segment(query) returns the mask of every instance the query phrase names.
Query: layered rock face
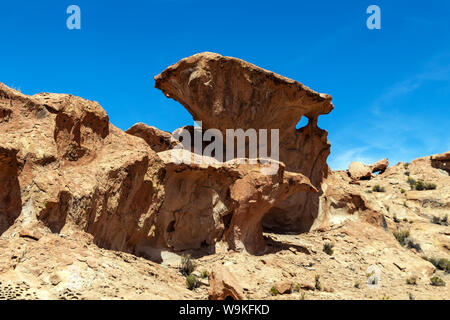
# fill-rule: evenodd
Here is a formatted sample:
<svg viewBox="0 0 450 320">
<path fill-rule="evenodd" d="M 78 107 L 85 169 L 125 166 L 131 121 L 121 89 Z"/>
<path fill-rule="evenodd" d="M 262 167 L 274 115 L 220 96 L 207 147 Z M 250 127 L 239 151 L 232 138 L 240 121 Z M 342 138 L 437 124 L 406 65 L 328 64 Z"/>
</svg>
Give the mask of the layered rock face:
<svg viewBox="0 0 450 320">
<path fill-rule="evenodd" d="M 297 82 L 260 68 L 241 60 L 212 53 L 201 53 L 184 59 L 169 67 L 155 78 L 155 87 L 161 89 L 166 96 L 180 102 L 192 115 L 195 121 L 201 120 L 203 130 L 218 129 L 225 135 L 227 129 L 268 129 L 279 129 L 279 160 L 285 164 L 286 170 L 302 174 L 309 178 L 314 186 L 320 190 L 320 186 L 328 171 L 326 160 L 331 149 L 327 139 L 327 132 L 318 128 L 317 121 L 320 115 L 329 113 L 333 108 L 330 95 L 318 93 Z M 275 230 L 292 231 L 305 231 L 309 230 L 318 214 L 320 193 L 312 193 L 297 192 L 271 209 L 264 219 L 265 226 Z M 297 130 L 296 126 L 302 117 L 307 117 L 309 121 L 307 126 Z"/>
<path fill-rule="evenodd" d="M 171 137 L 153 129 L 138 125 L 128 131 L 133 134 L 127 134 L 110 124 L 106 113 L 97 103 L 69 95 L 43 93 L 30 97 L 0 84 L 0 105 L 2 116 L 0 124 L 0 181 L 4 187 L 0 188 L 0 232 L 11 234 L 16 232 L 30 234 L 37 230 L 42 233 L 78 234 L 81 230 L 93 236 L 93 242 L 102 247 L 128 252 L 158 260 L 162 250 L 174 251 L 207 249 L 214 250 L 216 243 L 223 241 L 232 249 L 257 253 L 264 250 L 261 221 L 266 213 L 278 203 L 298 191 L 317 192 L 308 179 L 300 174 L 287 172 L 281 163 L 275 175 L 264 175 L 264 164 L 218 163 L 215 159 L 199 156 L 185 150 L 168 150 L 157 153 L 152 149 L 161 150 L 172 147 Z M 195 156 L 201 158 L 191 163 L 184 160 Z"/>
</svg>

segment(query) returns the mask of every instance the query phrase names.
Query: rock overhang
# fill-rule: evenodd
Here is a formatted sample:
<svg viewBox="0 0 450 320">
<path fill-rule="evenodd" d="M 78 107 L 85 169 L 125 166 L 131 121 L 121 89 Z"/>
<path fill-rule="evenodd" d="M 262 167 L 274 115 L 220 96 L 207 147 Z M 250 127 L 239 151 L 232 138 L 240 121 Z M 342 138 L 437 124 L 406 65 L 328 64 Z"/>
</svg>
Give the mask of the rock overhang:
<svg viewBox="0 0 450 320">
<path fill-rule="evenodd" d="M 209 52 L 203 52 L 183 59 L 172 65 L 155 77 L 155 87 L 163 91 L 166 96 L 180 102 L 191 114 L 195 120 L 201 120 L 203 128 L 207 129 L 212 128 L 218 129 L 223 132 L 227 129 L 237 128 L 270 129 L 275 128 L 280 129 L 282 137 L 287 130 L 293 130 L 302 117 L 305 116 L 314 121 L 321 115 L 330 113 L 333 109 L 332 99 L 331 95 L 319 93 L 296 81 L 269 71 L 237 58 L 222 56 L 218 54 Z"/>
</svg>

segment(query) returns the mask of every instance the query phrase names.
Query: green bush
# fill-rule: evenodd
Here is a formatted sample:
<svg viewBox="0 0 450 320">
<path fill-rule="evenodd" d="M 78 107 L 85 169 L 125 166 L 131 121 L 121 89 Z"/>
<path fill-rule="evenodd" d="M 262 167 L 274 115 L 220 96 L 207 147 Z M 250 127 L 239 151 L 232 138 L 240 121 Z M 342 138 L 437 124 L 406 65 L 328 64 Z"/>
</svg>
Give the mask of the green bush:
<svg viewBox="0 0 450 320">
<path fill-rule="evenodd" d="M 445 216 L 441 217 L 433 216 L 432 221 L 432 223 L 445 226 L 448 226 L 448 215 L 446 214 Z"/>
<path fill-rule="evenodd" d="M 191 290 L 195 289 L 198 285 L 198 281 L 196 276 L 194 275 L 190 275 L 186 276 L 186 285 L 189 290 Z"/>
<path fill-rule="evenodd" d="M 372 189 L 373 192 L 384 192 L 386 191 L 384 187 L 382 187 L 379 185 L 375 185 Z"/>
<path fill-rule="evenodd" d="M 407 241 L 409 236 L 410 236 L 410 231 L 405 229 L 402 230 L 394 231 L 393 234 L 399 243 L 403 246 L 407 245 Z"/>
<path fill-rule="evenodd" d="M 395 223 L 399 223 L 400 221 L 397 216 L 398 215 L 394 214 L 393 219 L 393 220 Z"/>
<path fill-rule="evenodd" d="M 323 289 L 323 287 L 320 280 L 320 276 L 321 275 L 317 274 L 315 276 L 315 288 L 320 291 L 324 290 Z"/>
<path fill-rule="evenodd" d="M 334 246 L 335 245 L 330 242 L 325 242 L 327 243 L 324 243 L 323 247 L 323 251 L 327 254 L 331 256 L 331 254 L 332 256 L 334 252 L 333 248 Z"/>
<path fill-rule="evenodd" d="M 431 285 L 436 286 L 444 286 L 446 285 L 445 281 L 440 278 L 436 276 L 431 278 L 430 277 L 430 281 Z"/>
<path fill-rule="evenodd" d="M 273 286 L 270 290 L 270 294 L 273 296 L 275 296 L 279 294 L 278 290 Z"/>
<path fill-rule="evenodd" d="M 437 269 L 442 270 L 448 273 L 450 272 L 450 260 L 445 258 L 435 258 L 423 256 L 422 258 L 427 261 L 433 264 Z"/>
<path fill-rule="evenodd" d="M 196 266 L 195 262 L 192 260 L 190 255 L 186 255 L 182 257 L 181 262 L 180 270 L 183 275 L 187 276 L 189 275 L 195 270 Z"/>
<path fill-rule="evenodd" d="M 201 273 L 201 277 L 204 279 L 207 279 L 209 276 L 209 272 L 206 270 Z"/>
<path fill-rule="evenodd" d="M 416 180 L 411 177 L 410 176 L 407 180 L 408 184 L 412 187 L 410 188 L 413 189 L 413 187 L 416 183 Z"/>
<path fill-rule="evenodd" d="M 411 190 L 423 191 L 424 190 L 435 190 L 437 187 L 437 185 L 433 183 L 429 183 L 422 180 L 417 181 L 410 177 L 409 177 L 407 181 L 410 185 L 411 186 Z"/>
<path fill-rule="evenodd" d="M 406 247 L 408 247 L 410 249 L 414 249 L 419 252 L 423 251 L 422 250 L 420 244 L 415 242 L 414 241 L 410 239 L 406 239 Z"/>
<path fill-rule="evenodd" d="M 396 239 L 401 245 L 411 249 L 415 249 L 419 252 L 422 252 L 420 244 L 415 242 L 410 238 L 410 231 L 406 229 L 402 229 L 400 230 L 394 231 L 393 234 Z"/>
</svg>

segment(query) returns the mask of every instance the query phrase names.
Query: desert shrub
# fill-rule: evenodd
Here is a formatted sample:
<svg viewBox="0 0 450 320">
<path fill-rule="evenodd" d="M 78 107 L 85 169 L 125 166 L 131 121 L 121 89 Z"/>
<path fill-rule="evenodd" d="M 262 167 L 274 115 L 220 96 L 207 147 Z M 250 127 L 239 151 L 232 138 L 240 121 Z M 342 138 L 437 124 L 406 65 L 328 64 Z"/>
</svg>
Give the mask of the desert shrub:
<svg viewBox="0 0 450 320">
<path fill-rule="evenodd" d="M 321 275 L 317 274 L 315 276 L 315 288 L 320 291 L 324 290 L 323 289 L 323 287 L 320 280 L 320 276 Z"/>
<path fill-rule="evenodd" d="M 275 296 L 279 294 L 278 290 L 273 286 L 270 290 L 270 294 L 273 296 Z"/>
<path fill-rule="evenodd" d="M 417 283 L 417 278 L 415 276 L 411 276 L 413 277 L 410 277 L 406 279 L 406 283 L 410 285 L 416 285 Z"/>
<path fill-rule="evenodd" d="M 375 192 L 384 192 L 386 191 L 384 187 L 382 187 L 379 185 L 375 185 L 374 187 L 373 185 L 372 191 Z"/>
<path fill-rule="evenodd" d="M 186 285 L 189 290 L 191 290 L 195 289 L 198 285 L 198 281 L 196 276 L 191 274 L 191 275 L 186 276 Z"/>
<path fill-rule="evenodd" d="M 403 246 L 407 245 L 407 240 L 410 235 L 410 231 L 408 230 L 404 229 L 402 230 L 394 231 L 393 234 L 394 236 L 401 245 Z"/>
<path fill-rule="evenodd" d="M 437 268 L 444 271 L 448 273 L 450 273 L 450 260 L 445 258 L 442 258 L 438 260 L 436 266 Z"/>
<path fill-rule="evenodd" d="M 407 182 L 410 184 L 411 188 L 411 190 L 423 191 L 424 190 L 435 190 L 437 187 L 437 185 L 433 183 L 426 182 L 422 180 L 419 180 L 417 181 L 411 178 L 408 178 Z"/>
<path fill-rule="evenodd" d="M 430 284 L 434 286 L 444 286 L 446 285 L 445 281 L 440 278 L 436 276 L 431 278 L 430 279 Z"/>
<path fill-rule="evenodd" d="M 414 188 L 412 187 L 416 184 L 416 180 L 411 177 L 408 177 L 407 182 L 411 187 L 412 190 Z"/>
<path fill-rule="evenodd" d="M 437 185 L 433 183 L 425 183 L 424 188 L 425 186 L 425 190 L 435 190 L 437 189 Z"/>
<path fill-rule="evenodd" d="M 445 226 L 448 226 L 448 215 L 446 214 L 445 216 L 441 217 L 433 216 L 432 221 L 432 223 Z"/>
<path fill-rule="evenodd" d="M 394 230 L 393 234 L 396 239 L 401 245 L 411 249 L 414 249 L 421 253 L 421 248 L 420 244 L 416 242 L 412 239 L 410 237 L 410 231 L 406 229 L 403 229 L 395 231 Z"/>
<path fill-rule="evenodd" d="M 192 260 L 190 255 L 186 255 L 182 257 L 181 262 L 180 270 L 183 275 L 187 276 L 189 275 L 195 270 L 196 266 L 195 262 Z"/>
<path fill-rule="evenodd" d="M 207 279 L 209 276 L 209 272 L 206 270 L 204 270 L 201 274 L 201 276 L 203 279 Z"/>
<path fill-rule="evenodd" d="M 294 284 L 292 288 L 292 291 L 295 292 L 300 292 L 301 286 L 301 285 L 297 283 L 298 284 Z"/>
<path fill-rule="evenodd" d="M 423 251 L 422 250 L 421 247 L 419 243 L 415 242 L 411 239 L 407 238 L 409 239 L 406 239 L 406 247 L 410 249 L 414 249 L 419 252 Z"/>
<path fill-rule="evenodd" d="M 323 247 L 323 251 L 327 254 L 331 256 L 331 254 L 332 256 L 334 252 L 333 248 L 334 246 L 335 245 L 330 242 L 325 242 L 327 243 L 324 243 Z"/>
<path fill-rule="evenodd" d="M 408 169 L 410 164 L 411 163 L 407 162 L 405 163 L 404 164 L 404 168 L 407 169 Z"/>
<path fill-rule="evenodd" d="M 437 269 L 442 270 L 448 273 L 450 272 L 450 260 L 445 258 L 436 258 L 423 256 L 422 258 L 427 261 L 433 264 Z"/>
</svg>

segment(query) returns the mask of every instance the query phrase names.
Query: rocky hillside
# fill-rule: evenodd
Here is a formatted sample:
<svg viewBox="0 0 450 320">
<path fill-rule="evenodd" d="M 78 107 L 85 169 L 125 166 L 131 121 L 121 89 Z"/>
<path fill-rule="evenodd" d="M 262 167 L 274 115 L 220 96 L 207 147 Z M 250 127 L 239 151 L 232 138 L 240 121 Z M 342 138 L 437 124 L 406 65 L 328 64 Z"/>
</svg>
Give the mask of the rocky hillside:
<svg viewBox="0 0 450 320">
<path fill-rule="evenodd" d="M 141 123 L 123 132 L 111 124 L 105 111 L 97 103 L 69 95 L 44 93 L 28 96 L 0 84 L 0 299 L 221 299 L 229 297 L 237 299 L 412 299 L 448 299 L 450 235 L 447 216 L 450 206 L 450 152 L 390 166 L 386 159 L 372 165 L 352 163 L 347 171 L 331 171 L 326 164 L 330 149 L 326 131 L 317 127 L 317 117 L 332 111 L 331 96 L 313 91 L 299 83 L 240 60 L 211 53 L 202 53 L 182 60 L 155 77 L 155 86 L 167 96 L 181 103 L 202 125 L 202 130 L 215 129 L 223 133 L 228 129 L 279 129 L 279 161 L 275 172 L 267 174 L 270 164 L 262 159 L 241 161 L 234 159 L 224 162 L 201 154 L 206 147 L 182 149 L 175 135 Z M 308 117 L 308 124 L 299 130 L 295 127 L 302 117 Z"/>
</svg>

